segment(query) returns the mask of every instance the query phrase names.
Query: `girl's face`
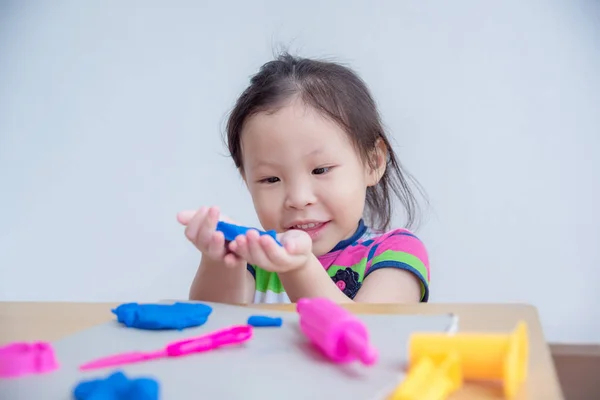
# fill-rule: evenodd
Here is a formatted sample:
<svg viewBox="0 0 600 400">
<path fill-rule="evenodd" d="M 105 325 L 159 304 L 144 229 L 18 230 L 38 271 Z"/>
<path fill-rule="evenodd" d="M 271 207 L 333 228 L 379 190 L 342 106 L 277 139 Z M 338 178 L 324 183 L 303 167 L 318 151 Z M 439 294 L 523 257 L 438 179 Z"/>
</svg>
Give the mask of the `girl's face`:
<svg viewBox="0 0 600 400">
<path fill-rule="evenodd" d="M 328 253 L 337 243 L 353 234 L 363 213 L 367 187 L 376 184 L 380 175 L 363 163 L 347 135 L 340 127 L 300 101 L 296 100 L 274 113 L 259 113 L 246 121 L 241 137 L 244 178 L 251 195 L 259 219 L 264 229 L 282 232 L 291 229 L 300 229 L 308 232 L 313 241 L 313 253 L 318 256 Z"/>
</svg>

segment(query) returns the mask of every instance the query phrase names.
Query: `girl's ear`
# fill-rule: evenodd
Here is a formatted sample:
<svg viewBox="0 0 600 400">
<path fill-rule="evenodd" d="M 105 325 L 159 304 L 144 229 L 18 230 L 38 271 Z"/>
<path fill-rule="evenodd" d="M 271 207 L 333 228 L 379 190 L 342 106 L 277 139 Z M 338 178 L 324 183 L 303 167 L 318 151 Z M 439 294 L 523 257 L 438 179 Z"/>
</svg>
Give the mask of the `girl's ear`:
<svg viewBox="0 0 600 400">
<path fill-rule="evenodd" d="M 387 165 L 388 153 L 387 147 L 385 142 L 380 138 L 378 138 L 370 156 L 370 162 L 367 179 L 367 186 L 375 186 L 380 180 L 383 176 L 386 170 Z"/>
</svg>

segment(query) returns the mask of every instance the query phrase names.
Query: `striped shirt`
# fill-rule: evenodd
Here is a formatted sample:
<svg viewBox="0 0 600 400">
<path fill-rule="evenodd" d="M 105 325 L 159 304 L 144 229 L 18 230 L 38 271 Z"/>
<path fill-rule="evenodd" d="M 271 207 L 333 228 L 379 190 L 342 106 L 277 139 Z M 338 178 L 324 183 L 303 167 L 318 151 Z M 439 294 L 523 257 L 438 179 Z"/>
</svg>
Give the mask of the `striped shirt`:
<svg viewBox="0 0 600 400">
<path fill-rule="evenodd" d="M 328 274 L 342 292 L 352 299 L 355 297 L 365 278 L 375 270 L 383 268 L 397 268 L 409 271 L 417 277 L 421 284 L 421 302 L 427 302 L 429 297 L 429 283 L 430 277 L 429 262 L 427 252 L 423 244 L 416 236 L 406 229 L 396 229 L 383 233 L 374 232 L 361 220 L 356 231 L 353 236 L 340 242 L 329 252 L 318 258 Z M 247 268 L 255 278 L 256 285 L 254 303 L 289 303 L 290 300 L 276 273 L 267 271 L 255 265 L 248 264 Z"/>
</svg>

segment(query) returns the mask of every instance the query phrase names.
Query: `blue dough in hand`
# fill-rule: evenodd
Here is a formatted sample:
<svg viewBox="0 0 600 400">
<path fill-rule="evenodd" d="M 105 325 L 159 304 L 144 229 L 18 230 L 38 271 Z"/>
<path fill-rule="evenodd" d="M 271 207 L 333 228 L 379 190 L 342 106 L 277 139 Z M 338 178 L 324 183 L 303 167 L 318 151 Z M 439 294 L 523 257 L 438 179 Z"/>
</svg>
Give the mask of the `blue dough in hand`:
<svg viewBox="0 0 600 400">
<path fill-rule="evenodd" d="M 82 381 L 76 385 L 73 391 L 74 400 L 159 400 L 159 384 L 155 379 L 149 378 L 144 378 L 130 379 L 119 370 L 106 378 L 101 378 Z"/>
<path fill-rule="evenodd" d="M 212 307 L 199 303 L 185 303 L 177 302 L 173 304 L 149 304 L 129 303 L 123 304 L 112 310 L 117 317 L 118 322 L 130 327 L 141 329 L 154 330 L 176 329 L 181 330 L 185 328 L 203 325 L 207 320 L 212 311 Z"/>
<path fill-rule="evenodd" d="M 249 230 L 253 229 L 257 231 L 261 235 L 269 235 L 274 239 L 277 244 L 281 246 L 281 243 L 277 239 L 275 230 L 266 231 L 262 231 L 254 228 L 246 227 L 241 226 L 221 221 L 220 220 L 217 224 L 216 230 L 222 232 L 224 236 L 225 240 L 229 242 L 234 240 L 238 235 L 244 235 Z"/>
</svg>

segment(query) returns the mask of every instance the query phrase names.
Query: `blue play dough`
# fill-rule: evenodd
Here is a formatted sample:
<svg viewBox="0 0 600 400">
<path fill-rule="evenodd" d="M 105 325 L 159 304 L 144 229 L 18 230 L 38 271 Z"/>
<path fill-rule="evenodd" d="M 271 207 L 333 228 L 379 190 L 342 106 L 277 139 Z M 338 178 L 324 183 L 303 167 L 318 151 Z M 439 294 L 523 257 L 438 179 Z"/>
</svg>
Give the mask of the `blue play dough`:
<svg viewBox="0 0 600 400">
<path fill-rule="evenodd" d="M 149 378 L 143 378 L 129 379 L 122 371 L 118 371 L 105 378 L 100 378 L 82 381 L 76 385 L 73 391 L 74 400 L 159 400 L 159 384 L 155 379 Z"/>
<path fill-rule="evenodd" d="M 256 327 L 280 327 L 282 324 L 282 318 L 278 317 L 273 317 L 254 315 L 248 318 L 247 324 Z"/>
<path fill-rule="evenodd" d="M 154 330 L 176 329 L 181 330 L 190 327 L 200 326 L 204 324 L 212 312 L 212 307 L 199 303 L 185 303 L 177 302 L 173 304 L 150 304 L 128 303 L 120 305 L 111 311 L 117 316 L 117 321 L 129 327 L 141 329 Z"/>
<path fill-rule="evenodd" d="M 257 231 L 261 235 L 270 235 L 281 247 L 281 243 L 277 239 L 275 230 L 266 231 L 262 231 L 254 228 L 246 227 L 241 226 L 221 221 L 218 221 L 216 230 L 222 232 L 226 241 L 233 241 L 239 235 L 244 235 L 249 230 L 253 229 Z"/>
</svg>

